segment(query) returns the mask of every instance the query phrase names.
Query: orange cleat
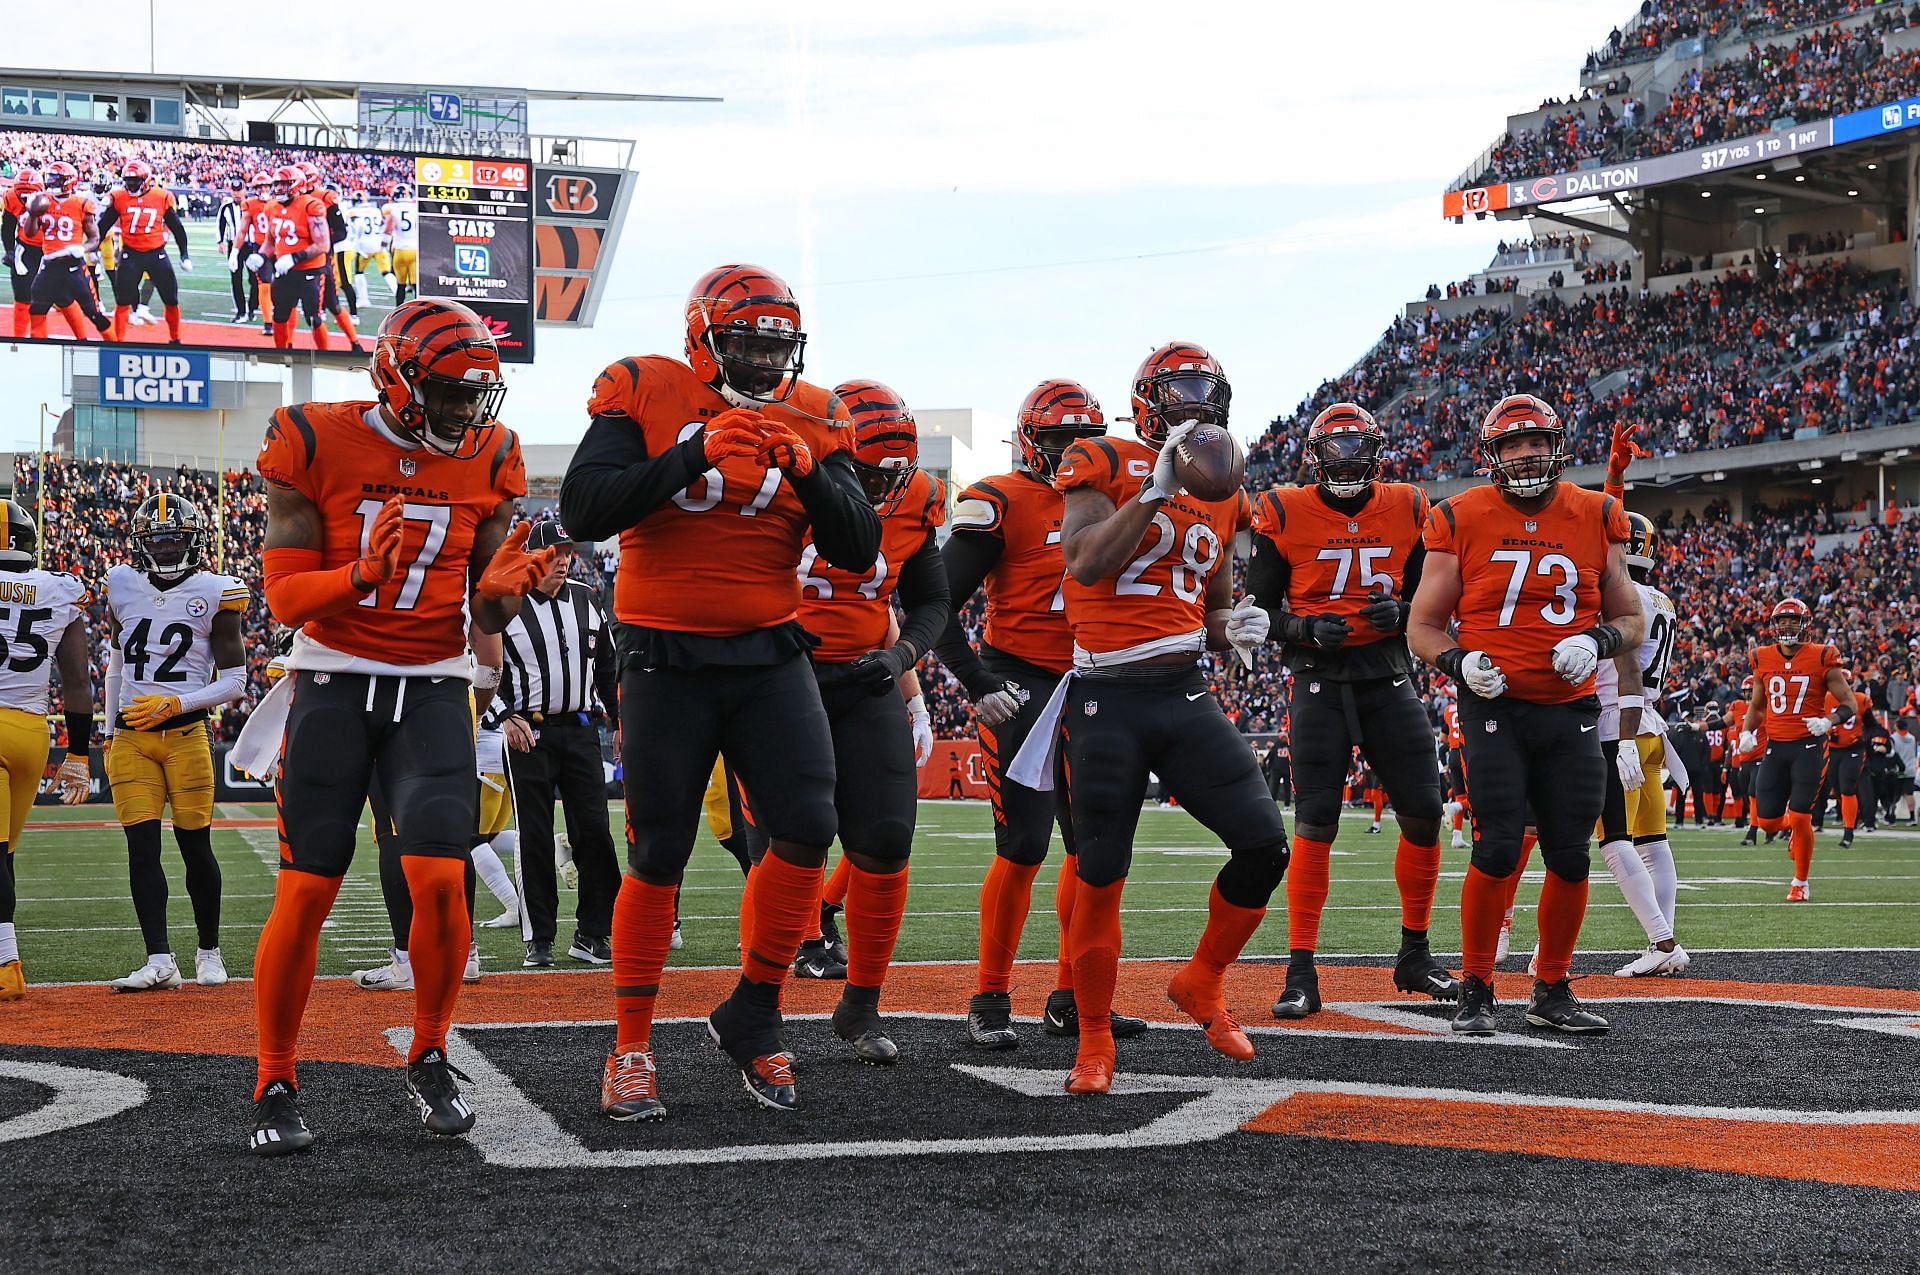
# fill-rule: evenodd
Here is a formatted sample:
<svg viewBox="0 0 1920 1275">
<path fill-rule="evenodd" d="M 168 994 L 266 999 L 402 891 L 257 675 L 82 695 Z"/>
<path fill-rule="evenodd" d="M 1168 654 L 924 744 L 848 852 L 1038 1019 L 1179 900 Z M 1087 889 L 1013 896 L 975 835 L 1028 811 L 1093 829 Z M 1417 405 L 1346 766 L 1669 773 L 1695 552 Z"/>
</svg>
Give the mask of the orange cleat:
<svg viewBox="0 0 1920 1275">
<path fill-rule="evenodd" d="M 1797 884 L 1791 884 L 1785 901 L 1791 903 L 1809 901 L 1810 895 L 1808 886 Z"/>
<path fill-rule="evenodd" d="M 1077 1059 L 1065 1082 L 1065 1089 L 1069 1094 L 1080 1095 L 1107 1094 L 1110 1090 L 1114 1073 L 1114 1058 L 1103 1055 Z"/>
<path fill-rule="evenodd" d="M 1249 1038 L 1225 1006 L 1217 987 L 1210 992 L 1196 985 L 1200 980 L 1192 966 L 1187 966 L 1175 975 L 1168 985 L 1167 994 L 1170 1001 L 1204 1028 L 1208 1043 L 1219 1052 L 1237 1061 L 1251 1061 L 1255 1056 L 1255 1050 Z"/>
<path fill-rule="evenodd" d="M 657 1071 L 651 1050 L 639 1050 L 608 1056 L 603 1069 L 601 1098 L 603 1114 L 616 1121 L 650 1121 L 664 1118 L 667 1110 L 658 1097 Z"/>
</svg>

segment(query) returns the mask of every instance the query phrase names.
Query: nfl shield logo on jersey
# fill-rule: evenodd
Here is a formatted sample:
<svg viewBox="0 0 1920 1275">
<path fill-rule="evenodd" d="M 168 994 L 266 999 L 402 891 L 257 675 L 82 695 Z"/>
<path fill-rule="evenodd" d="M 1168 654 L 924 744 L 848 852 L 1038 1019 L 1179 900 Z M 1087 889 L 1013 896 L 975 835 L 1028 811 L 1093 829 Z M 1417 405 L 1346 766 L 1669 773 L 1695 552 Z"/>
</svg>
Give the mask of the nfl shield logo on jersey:
<svg viewBox="0 0 1920 1275">
<path fill-rule="evenodd" d="M 1090 717 L 1097 714 L 1098 708 L 1097 701 L 1090 700 L 1085 703 L 1083 709 L 1084 714 Z"/>
<path fill-rule="evenodd" d="M 399 468 L 403 477 L 411 478 L 415 476 L 417 471 L 417 464 L 412 458 L 402 458 L 399 462 Z"/>
<path fill-rule="evenodd" d="M 1347 525 L 1347 530 L 1349 534 L 1357 534 L 1359 530 L 1359 524 L 1355 521 L 1350 521 Z"/>
<path fill-rule="evenodd" d="M 1490 734 L 1497 733 L 1498 722 L 1494 720 L 1490 720 L 1485 723 L 1485 731 Z"/>
<path fill-rule="evenodd" d="M 1538 528 L 1538 522 L 1530 519 L 1525 521 L 1525 528 L 1529 533 L 1536 532 Z"/>
</svg>

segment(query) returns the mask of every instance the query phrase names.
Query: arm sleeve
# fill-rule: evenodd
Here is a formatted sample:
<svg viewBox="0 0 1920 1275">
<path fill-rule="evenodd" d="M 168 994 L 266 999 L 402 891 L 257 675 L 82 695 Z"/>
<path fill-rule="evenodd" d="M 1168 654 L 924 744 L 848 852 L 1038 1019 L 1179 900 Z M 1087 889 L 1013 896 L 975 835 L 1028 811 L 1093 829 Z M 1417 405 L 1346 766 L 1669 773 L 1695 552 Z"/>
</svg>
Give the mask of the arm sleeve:
<svg viewBox="0 0 1920 1275">
<path fill-rule="evenodd" d="M 962 682 L 970 697 L 976 699 L 1002 688 L 1001 680 L 988 671 L 967 637 L 959 614 L 1004 552 L 1004 538 L 998 534 L 981 532 L 957 533 L 950 536 L 942 552 L 952 606 L 950 616 L 935 644 L 935 650 L 948 670 Z"/>
<path fill-rule="evenodd" d="M 109 736 L 115 733 L 119 701 L 119 687 L 123 666 L 123 659 L 120 647 L 116 644 L 109 647 L 109 655 L 105 678 L 103 706 L 105 720 L 104 733 Z"/>
<path fill-rule="evenodd" d="M 204 687 L 180 696 L 182 712 L 192 712 L 243 699 L 246 693 L 246 670 L 243 665 L 230 668 L 220 668 L 216 670 L 215 680 Z"/>
<path fill-rule="evenodd" d="M 185 227 L 176 208 L 170 206 L 165 215 L 164 222 L 173 235 L 182 258 L 190 258 Z"/>
<path fill-rule="evenodd" d="M 17 231 L 17 218 L 9 211 L 0 216 L 0 247 L 3 247 L 8 260 L 5 264 L 8 271 L 12 271 L 11 259 L 15 252 Z"/>
<path fill-rule="evenodd" d="M 1266 611 L 1276 631 L 1282 631 L 1287 612 L 1284 606 L 1290 588 L 1290 566 L 1285 556 L 1269 537 L 1256 533 L 1252 539 L 1253 550 L 1246 570 L 1245 591 L 1259 601 L 1262 610 Z"/>
<path fill-rule="evenodd" d="M 639 426 L 625 416 L 596 415 L 574 455 L 561 485 L 560 514 L 570 533 L 583 540 L 608 540 L 642 520 L 709 468 L 704 453 L 703 433 L 694 435 L 658 457 L 649 458 Z"/>
<path fill-rule="evenodd" d="M 613 636 L 612 623 L 597 595 L 590 603 L 601 617 L 599 650 L 595 660 L 594 675 L 595 687 L 603 708 L 610 719 L 618 721 L 618 697 L 617 692 L 619 655 Z"/>
<path fill-rule="evenodd" d="M 272 616 L 282 624 L 294 627 L 344 611 L 360 602 L 367 594 L 355 587 L 352 579 L 353 563 L 330 570 L 322 569 L 323 556 L 320 550 L 280 547 L 267 550 L 264 555 L 264 591 Z"/>
<path fill-rule="evenodd" d="M 97 216 L 97 225 L 99 236 L 104 239 L 112 227 L 117 224 L 118 216 L 118 207 L 109 201 Z"/>
<path fill-rule="evenodd" d="M 837 451 L 817 461 L 811 473 L 799 478 L 788 478 L 807 513 L 815 545 L 821 557 L 834 566 L 856 573 L 871 570 L 878 556 L 881 536 L 881 520 L 862 490 L 848 454 Z"/>
<path fill-rule="evenodd" d="M 905 611 L 898 645 L 907 647 L 912 657 L 908 666 L 917 665 L 944 629 L 952 613 L 950 590 L 942 555 L 930 530 L 921 547 L 902 566 L 897 586 Z"/>
<path fill-rule="evenodd" d="M 1400 597 L 1403 601 L 1410 602 L 1417 591 L 1423 572 L 1426 549 L 1424 543 L 1416 543 L 1409 552 L 1404 572 L 1403 584 Z"/>
</svg>

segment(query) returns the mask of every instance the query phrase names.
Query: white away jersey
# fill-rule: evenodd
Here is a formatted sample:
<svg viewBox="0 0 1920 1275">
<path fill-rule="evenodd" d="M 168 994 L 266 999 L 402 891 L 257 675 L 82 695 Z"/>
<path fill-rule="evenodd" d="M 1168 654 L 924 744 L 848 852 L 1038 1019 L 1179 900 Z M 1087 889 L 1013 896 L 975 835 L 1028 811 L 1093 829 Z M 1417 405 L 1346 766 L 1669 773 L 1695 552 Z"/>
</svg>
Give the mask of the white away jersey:
<svg viewBox="0 0 1920 1275">
<path fill-rule="evenodd" d="M 49 711 L 54 648 L 72 621 L 81 616 L 89 598 L 86 586 L 75 576 L 35 568 L 17 572 L 0 572 L 0 705 L 41 715 Z"/>
<path fill-rule="evenodd" d="M 1673 603 L 1663 592 L 1650 585 L 1634 581 L 1645 622 L 1645 636 L 1638 650 L 1637 662 L 1641 671 L 1646 704 L 1641 716 L 1640 735 L 1662 734 L 1663 719 L 1655 707 L 1662 696 L 1676 634 L 1676 611 Z M 1615 740 L 1618 734 L 1618 676 L 1612 660 L 1602 660 L 1596 675 L 1596 691 L 1602 707 L 1600 722 L 1602 739 Z"/>
<path fill-rule="evenodd" d="M 106 601 L 116 628 L 115 643 L 121 654 L 122 669 L 118 682 L 118 703 L 105 706 L 116 724 L 123 707 L 142 695 L 181 695 L 211 684 L 215 667 L 210 638 L 215 615 L 224 610 L 245 612 L 252 596 L 243 580 L 200 570 L 167 590 L 159 588 L 137 567 L 123 564 L 110 569 L 106 582 Z"/>
<path fill-rule="evenodd" d="M 402 201 L 391 201 L 384 205 L 382 210 L 385 220 L 385 229 L 395 250 L 418 250 L 418 208 L 414 200 Z"/>
<path fill-rule="evenodd" d="M 369 256 L 384 250 L 386 245 L 383 215 L 379 207 L 370 202 L 355 202 L 346 210 L 345 215 L 349 230 L 347 248 L 360 255 Z"/>
</svg>

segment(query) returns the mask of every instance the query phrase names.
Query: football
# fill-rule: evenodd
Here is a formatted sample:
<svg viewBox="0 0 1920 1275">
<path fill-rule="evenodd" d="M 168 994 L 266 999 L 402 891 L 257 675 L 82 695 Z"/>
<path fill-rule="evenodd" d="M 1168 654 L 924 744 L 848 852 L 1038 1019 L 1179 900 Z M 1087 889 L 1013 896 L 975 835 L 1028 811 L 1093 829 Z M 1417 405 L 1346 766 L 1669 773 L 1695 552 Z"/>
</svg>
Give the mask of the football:
<svg viewBox="0 0 1920 1275">
<path fill-rule="evenodd" d="M 28 224 L 37 229 L 52 212 L 56 202 L 52 196 L 44 192 L 35 192 L 26 199 L 25 206 Z"/>
<path fill-rule="evenodd" d="M 1217 501 L 1231 498 L 1241 486 L 1244 478 L 1244 456 L 1238 443 L 1226 429 L 1212 425 L 1201 425 L 1175 446 L 1175 474 L 1184 489 L 1202 501 Z"/>
</svg>

